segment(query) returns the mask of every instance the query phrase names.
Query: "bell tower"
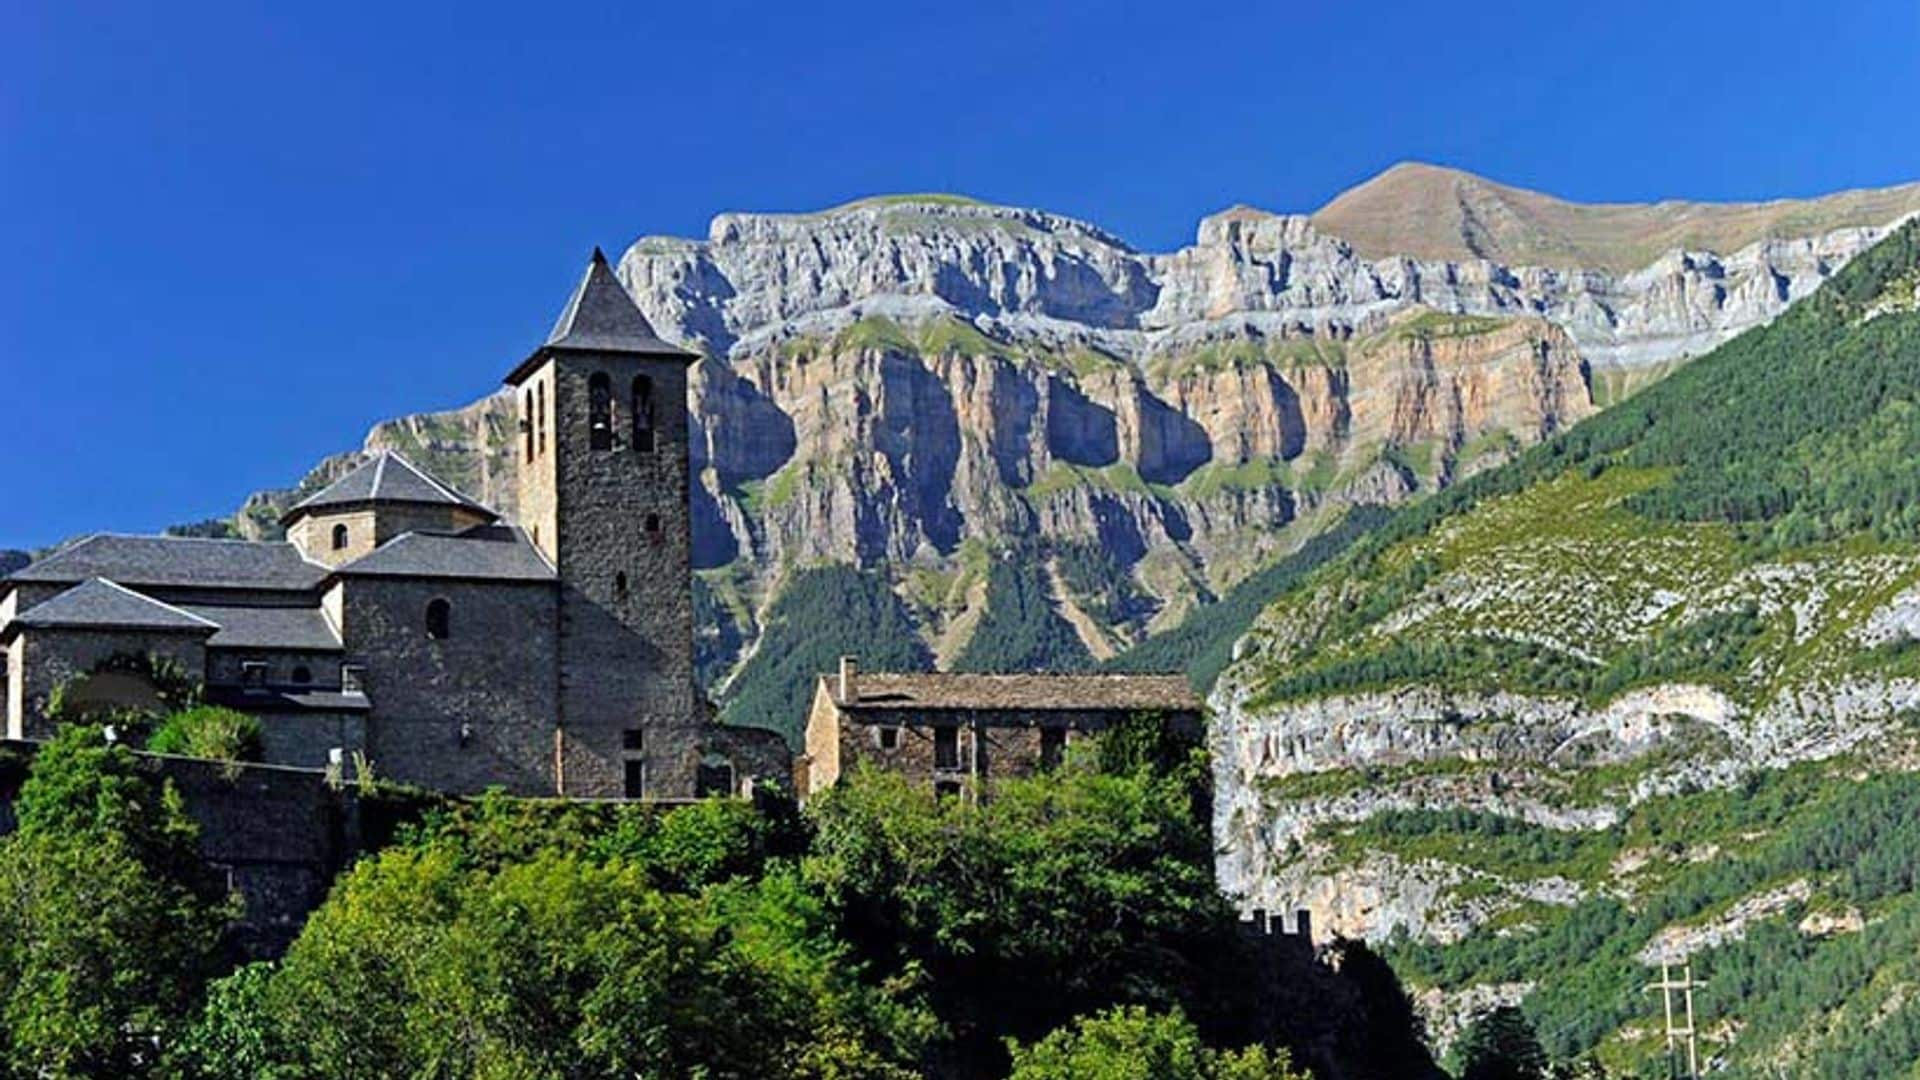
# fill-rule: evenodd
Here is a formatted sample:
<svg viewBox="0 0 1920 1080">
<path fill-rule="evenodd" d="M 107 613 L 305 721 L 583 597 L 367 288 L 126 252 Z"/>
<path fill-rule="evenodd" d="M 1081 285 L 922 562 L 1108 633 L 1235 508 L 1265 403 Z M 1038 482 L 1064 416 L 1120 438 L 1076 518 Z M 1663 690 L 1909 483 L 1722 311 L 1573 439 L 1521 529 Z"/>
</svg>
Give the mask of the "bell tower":
<svg viewBox="0 0 1920 1080">
<path fill-rule="evenodd" d="M 507 376 L 522 417 L 516 437 L 521 525 L 558 571 L 558 698 L 554 754 L 555 792 L 576 797 L 680 797 L 694 794 L 702 716 L 693 666 L 687 391 L 689 365 L 698 357 L 660 340 L 597 250 L 545 343 Z"/>
</svg>

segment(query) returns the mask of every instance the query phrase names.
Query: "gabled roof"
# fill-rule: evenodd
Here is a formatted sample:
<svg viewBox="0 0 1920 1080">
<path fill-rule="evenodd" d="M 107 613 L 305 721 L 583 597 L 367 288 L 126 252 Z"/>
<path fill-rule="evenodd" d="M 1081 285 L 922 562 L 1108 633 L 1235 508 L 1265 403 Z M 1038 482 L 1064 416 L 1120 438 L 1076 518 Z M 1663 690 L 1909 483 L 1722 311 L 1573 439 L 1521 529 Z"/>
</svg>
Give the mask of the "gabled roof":
<svg viewBox="0 0 1920 1080">
<path fill-rule="evenodd" d="M 321 611 L 314 607 L 288 607 L 186 604 L 181 608 L 216 625 L 219 631 L 207 642 L 209 647 L 332 652 L 342 649 L 341 642 Z"/>
<path fill-rule="evenodd" d="M 283 515 L 282 521 L 290 521 L 306 513 L 324 509 L 379 503 L 395 503 L 460 508 L 495 521 L 498 514 L 439 481 L 395 451 L 382 450 L 342 477 L 295 505 Z"/>
<path fill-rule="evenodd" d="M 338 568 L 335 572 L 340 577 L 364 576 L 442 578 L 506 581 L 553 581 L 556 577 L 555 569 L 532 544 L 520 528 L 502 525 L 485 525 L 455 533 L 411 532 L 394 538 L 363 557 Z"/>
<path fill-rule="evenodd" d="M 38 628 L 112 629 L 211 634 L 219 629 L 216 624 L 189 612 L 150 598 L 111 581 L 94 577 L 16 616 L 8 625 Z"/>
<path fill-rule="evenodd" d="M 661 340 L 613 273 L 603 252 L 596 246 L 587 269 L 571 295 L 543 346 L 507 376 L 505 383 L 516 384 L 529 374 L 548 350 L 635 354 L 693 361 L 697 356 Z"/>
<path fill-rule="evenodd" d="M 132 587 L 220 588 L 283 591 L 311 590 L 326 576 L 327 567 L 308 561 L 292 543 L 105 534 L 95 534 L 15 572 L 8 581 L 60 584 L 76 583 L 102 577 Z"/>
<path fill-rule="evenodd" d="M 840 699 L 835 678 L 823 675 L 828 690 L 842 708 L 863 710 L 974 711 L 1012 710 L 1037 711 L 1199 712 L 1201 704 L 1186 676 L 1117 674 L 1081 675 L 1053 674 L 876 673 L 858 672 L 855 679 L 856 701 Z"/>
</svg>

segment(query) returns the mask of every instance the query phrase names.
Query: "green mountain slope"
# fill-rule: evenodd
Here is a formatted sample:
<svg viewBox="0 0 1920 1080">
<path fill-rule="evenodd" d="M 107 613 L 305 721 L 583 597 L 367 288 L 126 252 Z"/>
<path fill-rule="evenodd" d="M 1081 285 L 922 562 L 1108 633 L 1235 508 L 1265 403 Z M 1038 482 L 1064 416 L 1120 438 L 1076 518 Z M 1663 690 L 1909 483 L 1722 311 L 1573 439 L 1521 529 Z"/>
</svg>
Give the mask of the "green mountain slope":
<svg viewBox="0 0 1920 1080">
<path fill-rule="evenodd" d="M 1510 463 L 1404 511 L 1282 595 L 1261 614 L 1214 696 L 1221 877 L 1253 906 L 1309 905 L 1323 927 L 1385 939 L 1443 1038 L 1476 1006 L 1522 1000 L 1557 1054 L 1587 1050 L 1634 1069 L 1660 1054 L 1658 1000 L 1636 991 L 1660 957 L 1689 956 L 1708 979 L 1707 1048 L 1737 1075 L 1881 1075 L 1920 1056 L 1920 897 L 1914 883 L 1920 790 L 1920 560 L 1920 222 L 1909 222 L 1794 309 Z"/>
</svg>

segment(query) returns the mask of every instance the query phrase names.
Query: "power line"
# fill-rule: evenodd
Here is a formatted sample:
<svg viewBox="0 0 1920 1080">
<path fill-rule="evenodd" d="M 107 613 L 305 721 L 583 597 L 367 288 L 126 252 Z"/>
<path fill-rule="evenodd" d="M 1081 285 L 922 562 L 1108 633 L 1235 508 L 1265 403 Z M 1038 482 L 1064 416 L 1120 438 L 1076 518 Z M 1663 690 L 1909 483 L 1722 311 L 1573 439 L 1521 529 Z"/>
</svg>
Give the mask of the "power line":
<svg viewBox="0 0 1920 1080">
<path fill-rule="evenodd" d="M 1660 982 L 1648 984 L 1644 989 L 1649 992 L 1658 990 L 1662 993 L 1667 1051 L 1670 1075 L 1687 1080 L 1699 1080 L 1699 1068 L 1694 999 L 1694 990 L 1706 985 L 1694 979 L 1690 959 L 1685 963 L 1681 980 L 1674 981 L 1671 962 L 1662 960 Z M 1683 993 L 1684 1026 L 1676 1026 L 1673 993 L 1677 990 Z M 1681 1073 L 1676 1043 L 1685 1038 L 1685 1072 Z"/>
</svg>

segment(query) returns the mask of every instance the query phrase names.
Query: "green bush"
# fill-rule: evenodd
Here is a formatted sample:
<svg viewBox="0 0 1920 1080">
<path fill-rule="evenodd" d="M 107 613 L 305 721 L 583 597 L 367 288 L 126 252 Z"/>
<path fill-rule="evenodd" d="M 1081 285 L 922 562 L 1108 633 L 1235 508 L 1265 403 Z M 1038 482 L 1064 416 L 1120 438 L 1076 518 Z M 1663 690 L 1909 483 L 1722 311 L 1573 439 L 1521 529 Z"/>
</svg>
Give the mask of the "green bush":
<svg viewBox="0 0 1920 1080">
<path fill-rule="evenodd" d="M 227 708 L 204 705 L 171 714 L 163 720 L 147 741 L 147 749 L 153 752 L 227 761 L 258 761 L 261 755 L 262 725 L 256 717 Z"/>
<path fill-rule="evenodd" d="M 1293 1069 L 1286 1053 L 1256 1046 L 1235 1052 L 1207 1048 L 1194 1025 L 1178 1012 L 1154 1013 L 1136 1006 L 1118 1008 L 1077 1020 L 1029 1047 L 1010 1040 L 1013 1069 L 1009 1080 L 1306 1080 L 1306 1074 Z"/>
</svg>

